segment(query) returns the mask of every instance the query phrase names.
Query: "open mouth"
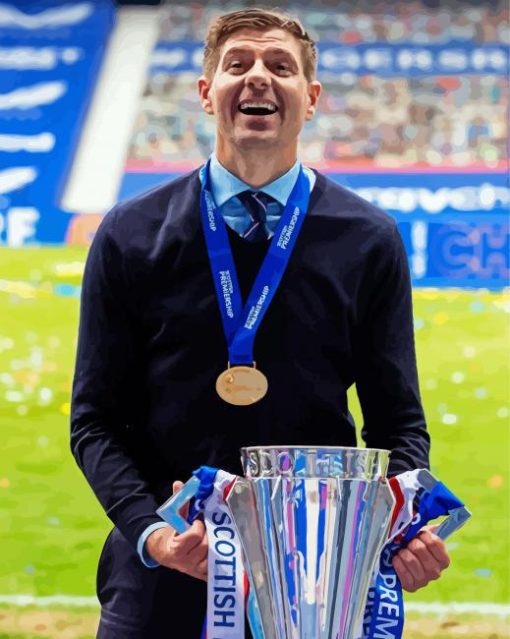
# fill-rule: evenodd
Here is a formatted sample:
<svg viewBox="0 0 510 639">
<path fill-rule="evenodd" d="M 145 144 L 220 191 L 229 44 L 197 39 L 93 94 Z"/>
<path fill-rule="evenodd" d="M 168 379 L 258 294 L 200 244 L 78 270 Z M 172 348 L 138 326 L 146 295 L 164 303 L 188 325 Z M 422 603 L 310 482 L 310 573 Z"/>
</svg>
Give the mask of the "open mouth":
<svg viewBox="0 0 510 639">
<path fill-rule="evenodd" d="M 278 107 L 274 103 L 266 101 L 255 101 L 242 101 L 238 106 L 238 111 L 246 115 L 259 116 L 269 116 L 274 114 L 278 111 Z"/>
</svg>

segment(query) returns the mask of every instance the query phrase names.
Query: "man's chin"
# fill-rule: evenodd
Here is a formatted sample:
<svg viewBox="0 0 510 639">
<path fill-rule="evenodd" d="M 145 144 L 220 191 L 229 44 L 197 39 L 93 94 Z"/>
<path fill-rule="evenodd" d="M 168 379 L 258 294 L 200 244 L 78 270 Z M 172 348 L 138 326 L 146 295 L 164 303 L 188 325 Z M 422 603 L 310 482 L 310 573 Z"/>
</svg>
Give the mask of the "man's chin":
<svg viewBox="0 0 510 639">
<path fill-rule="evenodd" d="M 255 131 L 244 131 L 236 136 L 235 137 L 235 141 L 236 145 L 242 148 L 261 148 L 277 146 L 280 141 L 278 137 L 274 131 L 267 130 L 263 131 Z"/>
</svg>

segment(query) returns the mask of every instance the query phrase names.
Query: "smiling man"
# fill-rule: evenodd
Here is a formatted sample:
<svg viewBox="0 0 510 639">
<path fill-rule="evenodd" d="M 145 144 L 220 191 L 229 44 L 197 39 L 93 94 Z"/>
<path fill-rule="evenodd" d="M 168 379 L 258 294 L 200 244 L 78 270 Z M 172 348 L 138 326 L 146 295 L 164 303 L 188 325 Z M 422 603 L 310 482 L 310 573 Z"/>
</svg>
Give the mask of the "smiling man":
<svg viewBox="0 0 510 639">
<path fill-rule="evenodd" d="M 405 253 L 393 219 L 298 161 L 298 138 L 304 123 L 314 116 L 321 88 L 315 77 L 317 49 L 298 21 L 278 12 L 252 9 L 226 14 L 211 24 L 206 41 L 203 76 L 197 84 L 203 109 L 217 120 L 216 152 L 201 169 L 117 206 L 104 218 L 92 245 L 85 271 L 71 421 L 71 446 L 76 459 L 115 527 L 105 543 L 98 569 L 98 595 L 101 605 L 100 639 L 157 639 L 167 637 L 199 638 L 206 606 L 207 542 L 203 523 L 196 520 L 187 532 L 179 536 L 155 514 L 157 507 L 200 465 L 207 464 L 240 474 L 239 447 L 254 445 L 356 445 L 356 433 L 347 405 L 347 389 L 355 383 L 365 417 L 362 435 L 368 447 L 391 449 L 390 475 L 428 465 L 429 441 L 419 394 L 414 351 L 410 280 Z M 415 590 L 436 578 L 449 562 L 443 543 L 426 528 L 394 561 L 405 589 Z"/>
<path fill-rule="evenodd" d="M 216 158 L 224 168 L 254 189 L 269 184 L 286 173 L 296 164 L 298 137 L 305 121 L 313 117 L 321 89 L 320 83 L 315 79 L 316 49 L 297 23 L 286 22 L 284 17 L 274 18 L 274 24 L 265 24 L 265 20 L 254 11 L 238 12 L 212 26 L 208 37 L 204 59 L 204 75 L 198 82 L 202 106 L 207 113 L 215 116 L 217 125 Z"/>
</svg>

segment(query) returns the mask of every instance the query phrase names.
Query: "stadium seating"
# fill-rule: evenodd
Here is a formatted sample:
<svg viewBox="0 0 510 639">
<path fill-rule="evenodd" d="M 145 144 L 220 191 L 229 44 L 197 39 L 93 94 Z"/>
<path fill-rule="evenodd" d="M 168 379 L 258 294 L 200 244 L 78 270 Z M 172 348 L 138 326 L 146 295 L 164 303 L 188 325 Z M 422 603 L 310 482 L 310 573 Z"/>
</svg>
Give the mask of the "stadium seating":
<svg viewBox="0 0 510 639">
<path fill-rule="evenodd" d="M 444 1 L 434 9 L 419 1 L 394 3 L 350 1 L 339 3 L 321 2 L 321 9 L 304 2 L 289 2 L 289 11 L 297 7 L 301 20 L 319 42 L 319 75 L 324 89 L 315 118 L 304 126 L 299 154 L 307 164 L 329 173 L 331 177 L 396 216 L 409 256 L 415 286 L 504 286 L 508 279 L 508 225 L 505 214 L 510 203 L 507 148 L 508 45 L 510 38 L 507 7 L 499 0 L 481 5 L 460 0 Z M 253 6 L 252 2 L 171 3 L 160 10 L 160 38 L 155 48 L 131 141 L 120 198 L 128 197 L 201 164 L 214 148 L 215 122 L 203 113 L 197 97 L 196 80 L 201 71 L 202 42 L 207 24 L 214 17 L 233 8 Z"/>
<path fill-rule="evenodd" d="M 362 0 L 323 1 L 320 9 L 303 0 L 278 2 L 279 6 L 297 12 L 319 44 L 319 73 L 324 89 L 316 116 L 303 130 L 300 153 L 302 159 L 396 217 L 409 257 L 415 286 L 453 285 L 501 288 L 509 278 L 507 210 L 510 204 L 507 146 L 508 45 L 510 41 L 508 8 L 502 0 L 480 4 L 470 0 L 445 0 L 435 6 L 429 0 L 391 3 Z M 114 0 L 13 0 L 0 6 L 0 242 L 16 247 L 30 243 L 88 242 L 108 206 L 76 213 L 59 205 L 115 18 Z M 195 82 L 201 71 L 204 28 L 215 15 L 257 2 L 217 0 L 213 3 L 168 3 L 153 9 L 159 32 L 138 106 L 133 103 L 137 113 L 129 141 L 117 153 L 126 154 L 125 171 L 118 197 L 122 200 L 197 166 L 214 150 L 215 122 L 201 111 Z M 136 34 L 136 15 L 131 26 Z"/>
</svg>

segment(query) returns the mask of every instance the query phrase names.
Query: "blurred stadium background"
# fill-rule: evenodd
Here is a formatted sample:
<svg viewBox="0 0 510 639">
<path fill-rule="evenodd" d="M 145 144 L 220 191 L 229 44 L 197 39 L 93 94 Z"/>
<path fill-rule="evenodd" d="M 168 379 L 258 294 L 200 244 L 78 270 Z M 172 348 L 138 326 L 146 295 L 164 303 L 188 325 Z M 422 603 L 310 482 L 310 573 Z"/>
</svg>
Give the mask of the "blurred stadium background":
<svg viewBox="0 0 510 639">
<path fill-rule="evenodd" d="M 206 25 L 214 15 L 243 6 L 262 6 L 252 2 L 118 3 L 108 0 L 0 0 L 0 435 L 0 639 L 92 638 L 97 611 L 94 598 L 95 566 L 109 524 L 75 466 L 68 447 L 69 400 L 77 327 L 80 284 L 87 248 L 104 213 L 116 202 L 198 166 L 214 146 L 214 123 L 201 112 L 195 89 Z M 276 3 L 298 15 L 320 44 L 319 76 L 325 89 L 316 118 L 303 131 L 300 158 L 394 215 L 407 247 L 414 285 L 416 335 L 422 394 L 433 439 L 432 470 L 463 498 L 475 514 L 471 522 L 448 543 L 454 565 L 438 582 L 408 598 L 407 638 L 464 636 L 495 639 L 510 636 L 509 624 L 509 348 L 509 262 L 508 85 L 510 30 L 508 4 L 502 0 L 300 1 Z M 360 425 L 355 393 L 350 397 Z"/>
</svg>

